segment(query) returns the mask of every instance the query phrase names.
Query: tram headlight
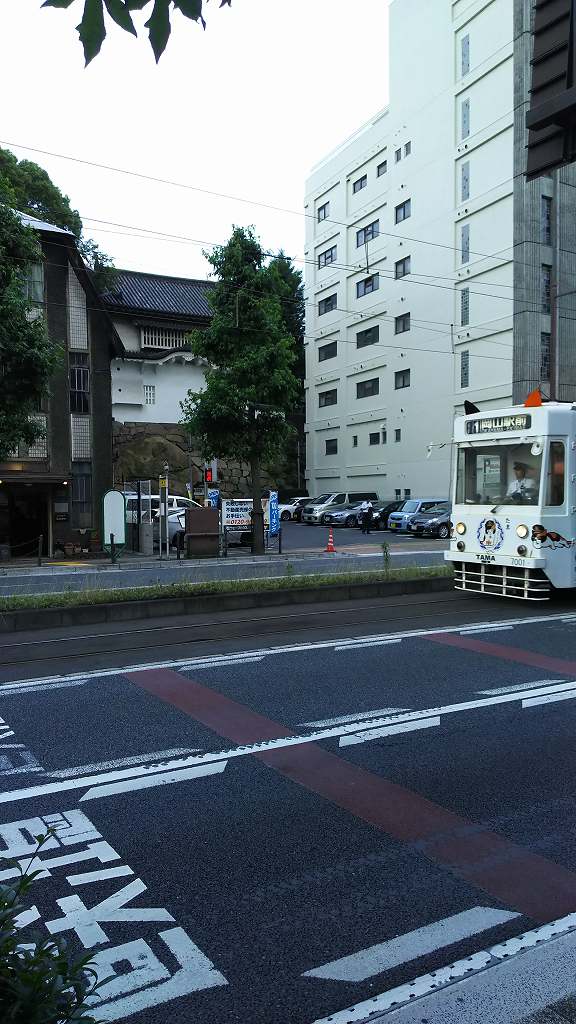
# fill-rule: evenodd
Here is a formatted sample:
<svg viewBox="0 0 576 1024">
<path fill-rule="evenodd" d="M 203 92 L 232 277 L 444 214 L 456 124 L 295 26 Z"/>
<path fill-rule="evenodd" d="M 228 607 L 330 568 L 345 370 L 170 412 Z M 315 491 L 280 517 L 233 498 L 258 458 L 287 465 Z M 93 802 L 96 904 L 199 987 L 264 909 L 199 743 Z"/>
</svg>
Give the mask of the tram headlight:
<svg viewBox="0 0 576 1024">
<path fill-rule="evenodd" d="M 525 556 L 527 553 L 527 549 L 526 545 L 519 545 L 517 549 L 517 553 L 521 556 Z"/>
<path fill-rule="evenodd" d="M 456 546 L 457 546 L 458 551 L 463 552 L 465 549 L 465 545 L 463 541 L 458 541 Z"/>
<path fill-rule="evenodd" d="M 516 528 L 516 532 L 519 538 L 523 539 L 527 537 L 529 533 L 529 529 L 526 525 L 522 524 Z"/>
<path fill-rule="evenodd" d="M 466 532 L 466 526 L 463 522 L 458 522 L 455 527 L 456 532 L 460 535 L 464 535 Z"/>
</svg>

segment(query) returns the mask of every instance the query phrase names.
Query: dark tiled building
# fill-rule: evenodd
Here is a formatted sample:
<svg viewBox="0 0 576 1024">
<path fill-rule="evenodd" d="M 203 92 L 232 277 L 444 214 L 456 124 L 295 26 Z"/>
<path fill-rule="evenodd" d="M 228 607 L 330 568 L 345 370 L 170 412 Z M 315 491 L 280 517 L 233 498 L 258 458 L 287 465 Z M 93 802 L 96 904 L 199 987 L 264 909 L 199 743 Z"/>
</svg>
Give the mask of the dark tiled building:
<svg viewBox="0 0 576 1024">
<path fill-rule="evenodd" d="M 71 234 L 52 225 L 23 216 L 23 221 L 39 232 L 43 261 L 29 267 L 27 284 L 30 301 L 46 319 L 49 335 L 62 349 L 61 363 L 50 384 L 49 394 L 37 416 L 46 434 L 30 447 L 21 444 L 10 460 L 0 464 L 0 549 L 3 555 L 17 556 L 36 553 L 39 537 L 43 537 L 43 554 L 52 555 L 71 543 L 79 551 L 98 549 L 100 545 L 102 496 L 112 485 L 112 425 L 110 359 L 123 354 L 123 346 L 82 262 Z"/>
</svg>

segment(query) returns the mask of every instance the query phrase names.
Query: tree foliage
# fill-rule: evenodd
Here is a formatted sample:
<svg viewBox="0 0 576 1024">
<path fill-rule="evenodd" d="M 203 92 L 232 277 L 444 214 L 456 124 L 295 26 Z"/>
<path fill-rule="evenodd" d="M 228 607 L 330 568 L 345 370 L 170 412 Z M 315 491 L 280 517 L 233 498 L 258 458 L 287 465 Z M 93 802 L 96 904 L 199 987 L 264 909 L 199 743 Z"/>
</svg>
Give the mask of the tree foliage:
<svg viewBox="0 0 576 1024">
<path fill-rule="evenodd" d="M 206 330 L 192 333 L 190 341 L 192 353 L 207 360 L 206 387 L 199 393 L 190 392 L 182 406 L 185 425 L 200 445 L 205 458 L 226 457 L 247 461 L 251 467 L 252 488 L 255 510 L 260 500 L 261 464 L 277 459 L 283 452 L 292 431 L 287 419 L 298 401 L 299 385 L 293 370 L 296 361 L 295 340 L 288 329 L 283 309 L 277 268 L 265 264 L 262 249 L 253 229 L 236 227 L 228 243 L 207 255 L 218 282 L 209 297 L 214 310 L 211 324 Z"/>
<path fill-rule="evenodd" d="M 24 872 L 19 861 L 8 861 L 3 863 L 15 868 L 17 873 L 13 881 L 0 884 L 0 1019 L 8 1024 L 64 1024 L 72 1021 L 84 1024 L 95 1024 L 95 1018 L 88 1014 L 86 1001 L 97 989 L 95 972 L 89 965 L 90 956 L 75 960 L 71 957 L 62 938 L 39 938 L 23 943 L 18 926 L 18 916 L 25 911 L 30 888 L 41 870 L 29 871 L 31 862 L 49 837 L 50 833 L 37 837 L 37 847 Z"/>
<path fill-rule="evenodd" d="M 44 169 L 34 162 L 26 160 L 19 161 L 11 151 L 0 147 L 0 202 L 28 215 L 40 219 L 69 231 L 75 236 L 81 256 L 94 273 L 96 287 L 102 290 L 111 286 L 113 279 L 113 268 L 111 258 L 101 251 L 95 242 L 84 237 L 82 221 L 79 213 L 71 207 L 69 197 L 63 194 Z"/>
<path fill-rule="evenodd" d="M 148 19 L 145 23 L 156 62 L 158 62 L 166 47 L 171 31 L 171 15 L 177 10 L 186 17 L 206 27 L 203 15 L 204 0 L 84 0 L 83 15 L 77 29 L 84 51 L 86 65 L 99 53 L 107 33 L 106 14 L 117 26 L 136 37 L 137 33 L 131 12 L 145 10 L 150 11 Z M 75 0 L 45 0 L 41 7 L 70 8 Z M 231 6 L 231 0 L 221 0 L 220 7 Z"/>
<path fill-rule="evenodd" d="M 43 317 L 30 318 L 31 308 L 25 294 L 25 281 L 30 264 L 41 262 L 42 254 L 35 231 L 23 226 L 21 221 L 12 210 L 0 203 L 0 461 L 5 461 L 20 442 L 32 444 L 42 432 L 31 418 L 38 410 L 42 398 L 47 392 L 49 380 L 58 361 L 59 349 L 50 341 Z"/>
</svg>

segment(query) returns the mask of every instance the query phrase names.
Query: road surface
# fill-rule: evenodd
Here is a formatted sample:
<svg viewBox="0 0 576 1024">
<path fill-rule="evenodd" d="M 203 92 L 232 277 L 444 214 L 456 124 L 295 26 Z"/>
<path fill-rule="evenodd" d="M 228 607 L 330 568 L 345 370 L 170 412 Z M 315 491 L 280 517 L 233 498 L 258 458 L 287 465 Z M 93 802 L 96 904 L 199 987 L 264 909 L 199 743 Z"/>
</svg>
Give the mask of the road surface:
<svg viewBox="0 0 576 1024">
<path fill-rule="evenodd" d="M 564 995 L 557 973 L 571 964 L 576 893 L 574 728 L 576 724 L 576 606 L 573 602 L 529 606 L 450 594 L 262 613 L 250 619 L 231 613 L 212 620 L 70 630 L 8 636 L 0 653 L 0 851 L 2 856 L 29 857 L 36 834 L 52 826 L 57 835 L 38 857 L 44 873 L 34 885 L 27 926 L 67 938 L 77 951 L 92 953 L 105 982 L 95 1014 L 102 1021 L 127 1020 L 137 1024 L 237 1024 L 354 1024 L 382 1012 L 392 1021 L 513 1021 Z M 544 964 L 549 941 L 556 942 L 554 977 Z M 439 984 L 463 977 L 462 988 L 447 987 L 426 1000 Z"/>
</svg>

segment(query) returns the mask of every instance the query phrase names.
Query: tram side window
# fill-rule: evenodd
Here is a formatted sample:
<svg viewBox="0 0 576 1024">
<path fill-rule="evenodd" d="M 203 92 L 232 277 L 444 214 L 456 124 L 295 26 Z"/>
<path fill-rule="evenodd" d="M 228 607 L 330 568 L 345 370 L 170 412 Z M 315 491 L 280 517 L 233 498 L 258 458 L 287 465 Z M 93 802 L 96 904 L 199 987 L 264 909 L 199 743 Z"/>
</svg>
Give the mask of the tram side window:
<svg viewBox="0 0 576 1024">
<path fill-rule="evenodd" d="M 565 476 L 565 449 L 563 441 L 550 441 L 547 481 L 547 498 L 546 505 L 554 507 L 564 504 Z"/>
</svg>

